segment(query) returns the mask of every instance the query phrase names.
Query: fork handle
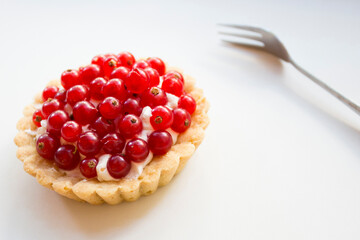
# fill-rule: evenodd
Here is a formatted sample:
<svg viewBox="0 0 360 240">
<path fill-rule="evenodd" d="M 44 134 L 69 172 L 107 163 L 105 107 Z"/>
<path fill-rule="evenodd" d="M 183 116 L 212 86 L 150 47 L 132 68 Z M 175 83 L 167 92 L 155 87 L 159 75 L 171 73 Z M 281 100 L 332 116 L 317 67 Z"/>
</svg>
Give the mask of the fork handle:
<svg viewBox="0 0 360 240">
<path fill-rule="evenodd" d="M 360 115 L 360 108 L 358 105 L 351 101 L 335 90 L 333 89 L 325 83 L 311 74 L 301 67 L 296 63 L 292 60 L 290 59 L 289 63 L 290 63 L 299 71 L 310 79 L 321 87 L 327 91 L 339 100 L 350 108 L 354 111 L 359 115 Z"/>
</svg>

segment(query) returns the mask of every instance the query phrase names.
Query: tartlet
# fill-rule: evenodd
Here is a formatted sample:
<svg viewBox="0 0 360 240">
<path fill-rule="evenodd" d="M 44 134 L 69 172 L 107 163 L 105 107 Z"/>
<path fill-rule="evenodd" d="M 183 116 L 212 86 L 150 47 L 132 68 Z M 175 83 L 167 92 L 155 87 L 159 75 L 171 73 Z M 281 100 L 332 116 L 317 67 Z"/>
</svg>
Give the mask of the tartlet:
<svg viewBox="0 0 360 240">
<path fill-rule="evenodd" d="M 201 89 L 195 87 L 195 80 L 188 75 L 184 75 L 181 70 L 171 67 L 167 67 L 167 72 L 173 70 L 177 71 L 183 74 L 184 80 L 184 91 L 192 96 L 196 102 L 196 110 L 191 116 L 191 126 L 184 132 L 179 134 L 176 142 L 166 154 L 155 156 L 143 169 L 142 173 L 135 178 L 122 178 L 115 181 L 100 181 L 96 178 L 87 178 L 71 174 L 58 168 L 54 163 L 41 157 L 38 153 L 36 147 L 36 141 L 31 132 L 37 129 L 32 119 L 34 113 L 39 105 L 43 103 L 42 95 L 38 94 L 35 98 L 34 103 L 25 107 L 23 112 L 24 116 L 17 122 L 17 128 L 19 131 L 14 140 L 18 147 L 17 156 L 23 163 L 24 170 L 31 175 L 35 177 L 40 184 L 68 198 L 92 204 L 117 204 L 123 201 L 134 201 L 143 195 L 148 195 L 154 193 L 159 186 L 163 186 L 169 183 L 173 177 L 183 169 L 186 163 L 203 140 L 204 136 L 205 130 L 209 123 L 209 119 L 207 113 L 209 105 Z M 49 82 L 48 86 L 59 86 L 61 85 L 59 80 Z"/>
</svg>

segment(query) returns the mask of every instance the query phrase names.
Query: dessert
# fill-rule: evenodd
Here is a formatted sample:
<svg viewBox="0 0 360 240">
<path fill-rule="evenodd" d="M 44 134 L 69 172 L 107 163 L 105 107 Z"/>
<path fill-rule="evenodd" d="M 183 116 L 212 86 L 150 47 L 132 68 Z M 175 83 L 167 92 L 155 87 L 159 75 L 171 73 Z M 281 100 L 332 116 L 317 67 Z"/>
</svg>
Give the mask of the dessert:
<svg viewBox="0 0 360 240">
<path fill-rule="evenodd" d="M 208 103 L 200 89 L 195 87 L 194 79 L 177 69 L 167 67 L 160 58 L 152 58 L 136 60 L 131 53 L 124 52 L 117 55 L 109 54 L 95 56 L 89 66 L 63 71 L 60 81 L 53 81 L 39 94 L 35 98 L 35 102 L 24 109 L 24 117 L 17 123 L 18 133 L 14 140 L 18 147 L 17 156 L 24 164 L 25 171 L 36 177 L 39 183 L 69 198 L 94 204 L 117 204 L 124 200 L 133 201 L 144 195 L 152 194 L 159 186 L 167 185 L 176 173 L 180 172 L 203 139 L 205 130 L 209 122 L 207 114 Z"/>
</svg>

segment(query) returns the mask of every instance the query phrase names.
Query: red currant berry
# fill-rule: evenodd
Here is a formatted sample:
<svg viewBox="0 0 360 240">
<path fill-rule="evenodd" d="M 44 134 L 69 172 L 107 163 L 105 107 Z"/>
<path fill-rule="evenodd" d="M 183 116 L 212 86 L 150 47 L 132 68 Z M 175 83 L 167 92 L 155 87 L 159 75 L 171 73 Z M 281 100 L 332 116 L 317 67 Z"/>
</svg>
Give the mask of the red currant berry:
<svg viewBox="0 0 360 240">
<path fill-rule="evenodd" d="M 164 105 L 168 102 L 166 94 L 161 88 L 157 87 L 151 87 L 142 94 L 141 98 L 141 102 L 140 102 L 143 107 L 148 106 L 152 108 L 159 105 Z"/>
<path fill-rule="evenodd" d="M 120 153 L 121 153 L 125 145 L 125 140 L 123 137 L 118 134 L 114 133 L 110 133 L 106 135 L 104 136 L 106 137 L 102 138 L 101 142 L 103 145 L 103 149 L 105 153 L 113 154 Z"/>
<path fill-rule="evenodd" d="M 173 121 L 173 115 L 172 111 L 168 108 L 164 106 L 156 106 L 152 111 L 152 115 L 150 118 L 150 122 L 152 126 L 155 130 L 164 130 L 168 128 L 172 125 Z"/>
<path fill-rule="evenodd" d="M 50 115 L 48 118 L 47 129 L 49 133 L 59 137 L 62 126 L 69 120 L 69 116 L 62 110 L 58 110 L 54 112 L 50 114 Z"/>
<path fill-rule="evenodd" d="M 47 101 L 50 98 L 54 98 L 56 94 L 59 90 L 59 88 L 55 86 L 49 86 L 45 88 L 42 93 L 42 97 L 43 101 Z"/>
<path fill-rule="evenodd" d="M 109 57 L 105 60 L 105 61 L 103 65 L 103 69 L 104 75 L 106 78 L 109 78 L 111 74 L 117 66 L 117 59 L 115 57 L 111 56 Z"/>
<path fill-rule="evenodd" d="M 124 81 L 119 79 L 111 79 L 105 84 L 102 90 L 102 92 L 105 97 L 110 97 L 108 96 L 114 97 L 121 101 L 125 100 L 127 96 L 127 93 L 125 88 Z"/>
<path fill-rule="evenodd" d="M 103 76 L 103 66 L 106 59 L 108 57 L 104 55 L 98 55 L 96 56 L 92 59 L 91 64 L 95 64 L 95 65 L 99 66 L 100 70 L 100 75 Z"/>
<path fill-rule="evenodd" d="M 67 170 L 71 170 L 75 168 L 78 164 L 80 160 L 80 156 L 75 146 L 71 145 L 64 145 L 60 147 L 59 147 L 55 153 L 54 157 L 55 163 L 60 169 Z"/>
<path fill-rule="evenodd" d="M 89 96 L 89 91 L 87 87 L 83 85 L 75 85 L 68 90 L 67 93 L 66 99 L 67 103 L 73 106 L 74 105 L 78 102 L 85 100 L 87 100 Z"/>
<path fill-rule="evenodd" d="M 123 104 L 122 112 L 124 114 L 122 115 L 133 114 L 137 116 L 140 116 L 142 111 L 142 109 L 138 100 L 132 98 L 128 98 Z"/>
<path fill-rule="evenodd" d="M 122 106 L 120 102 L 116 98 L 112 97 L 107 97 L 99 104 L 98 108 L 100 113 L 104 118 L 109 119 L 115 119 L 121 112 Z"/>
<path fill-rule="evenodd" d="M 148 139 L 148 144 L 151 151 L 156 155 L 160 155 L 164 154 L 169 151 L 173 143 L 173 141 L 171 135 L 166 131 L 159 130 L 151 133 Z"/>
<path fill-rule="evenodd" d="M 181 133 L 185 131 L 190 127 L 191 123 L 191 117 L 189 113 L 185 110 L 180 108 L 178 108 L 174 110 L 173 109 L 174 119 L 173 123 L 171 127 L 175 132 Z"/>
<path fill-rule="evenodd" d="M 184 84 L 184 79 L 181 73 L 180 73 L 176 71 L 171 71 L 167 72 L 164 76 L 164 79 L 169 78 L 174 78 L 178 80 L 183 84 Z"/>
<path fill-rule="evenodd" d="M 44 158 L 49 160 L 53 160 L 54 159 L 54 155 L 56 151 L 60 144 L 57 138 L 55 138 L 47 134 L 42 134 L 37 140 L 36 145 L 36 149 L 40 156 Z"/>
<path fill-rule="evenodd" d="M 143 92 L 148 88 L 149 84 L 149 80 L 147 74 L 141 69 L 137 68 L 130 71 L 125 80 L 125 84 L 128 90 L 132 92 L 132 93 L 136 93 L 139 94 Z"/>
<path fill-rule="evenodd" d="M 93 81 L 95 78 L 100 77 L 101 73 L 100 67 L 98 65 L 92 64 L 87 66 L 86 66 L 79 69 L 80 79 L 81 77 L 81 83 L 84 84 L 89 85 L 91 81 Z"/>
<path fill-rule="evenodd" d="M 180 81 L 175 78 L 164 78 L 162 85 L 162 89 L 166 92 L 174 95 L 180 97 L 183 93 L 183 85 Z"/>
<path fill-rule="evenodd" d="M 144 69 L 148 67 L 149 67 L 149 65 L 146 61 L 142 60 L 137 61 L 133 66 L 133 69 L 137 68 Z"/>
<path fill-rule="evenodd" d="M 156 70 L 160 76 L 164 75 L 166 69 L 165 64 L 160 58 L 155 57 L 153 58 L 149 58 L 148 57 L 147 62 L 150 66 L 152 68 Z"/>
<path fill-rule="evenodd" d="M 95 79 L 90 83 L 90 97 L 93 99 L 97 100 L 101 100 L 105 97 L 104 96 L 102 92 L 103 87 L 106 85 L 106 80 L 104 78 L 100 77 Z"/>
<path fill-rule="evenodd" d="M 154 86 L 158 86 L 160 81 L 160 78 L 158 73 L 155 69 L 148 67 L 149 68 L 145 68 L 144 70 L 146 73 L 148 77 L 149 81 L 149 85 L 150 87 Z"/>
<path fill-rule="evenodd" d="M 80 76 L 78 71 L 76 70 L 69 69 L 69 70 L 64 71 L 61 76 L 61 83 L 64 88 L 67 89 L 71 88 L 73 86 L 80 84 Z"/>
<path fill-rule="evenodd" d="M 137 138 L 132 140 L 131 140 L 127 143 L 125 148 L 126 156 L 129 157 L 130 160 L 136 162 L 141 162 L 144 160 L 145 160 L 149 153 L 149 148 L 147 142 L 139 138 Z"/>
<path fill-rule="evenodd" d="M 111 79 L 115 78 L 125 80 L 127 75 L 128 75 L 129 71 L 129 69 L 125 67 L 121 66 L 117 68 L 111 73 L 110 78 Z"/>
<path fill-rule="evenodd" d="M 42 113 L 45 118 L 46 118 L 52 113 L 57 110 L 59 110 L 63 108 L 63 104 L 58 100 L 57 99 L 53 99 L 49 98 L 48 100 L 43 103 L 42 108 Z"/>
<path fill-rule="evenodd" d="M 62 126 L 61 131 L 61 135 L 63 139 L 69 142 L 74 142 L 77 140 L 79 136 L 82 132 L 82 127 L 77 122 L 73 121 L 68 121 Z"/>
<path fill-rule="evenodd" d="M 115 128 L 117 132 L 126 138 L 131 138 L 142 131 L 142 123 L 138 116 L 131 114 L 129 114 L 125 116 L 120 120 L 116 120 L 114 121 L 115 125 Z"/>
<path fill-rule="evenodd" d="M 115 130 L 114 124 L 109 120 L 108 120 L 103 117 L 98 117 L 90 126 L 92 130 L 96 131 L 96 132 L 100 138 L 111 132 Z"/>
<path fill-rule="evenodd" d="M 97 167 L 98 161 L 96 158 L 84 158 L 80 163 L 79 167 L 80 171 L 84 177 L 89 178 L 93 178 L 97 176 L 96 165 Z"/>
<path fill-rule="evenodd" d="M 193 114 L 196 109 L 196 102 L 192 96 L 188 94 L 186 94 L 181 96 L 178 102 L 178 107 L 186 110 L 189 114 Z"/>
<path fill-rule="evenodd" d="M 77 146 L 79 150 L 80 153 L 86 156 L 93 156 L 97 154 L 100 151 L 101 147 L 101 143 L 96 133 L 91 131 L 87 131 L 87 132 L 80 134 L 79 138 L 78 139 Z"/>
<path fill-rule="evenodd" d="M 41 125 L 41 121 L 45 119 L 46 119 L 43 115 L 40 109 L 38 110 L 36 110 L 33 115 L 32 119 L 34 124 L 38 127 L 42 126 Z"/>
<path fill-rule="evenodd" d="M 54 98 L 58 100 L 63 104 L 67 103 L 66 102 L 66 90 L 62 89 L 58 91 L 54 97 Z"/>
<path fill-rule="evenodd" d="M 110 175 L 114 178 L 118 179 L 124 177 L 129 173 L 131 166 L 130 162 L 127 161 L 123 156 L 119 155 L 115 155 L 111 157 L 110 158 L 107 163 L 107 169 Z"/>
<path fill-rule="evenodd" d="M 103 65 L 107 57 L 104 55 L 98 55 L 94 57 L 91 62 L 92 64 L 96 64 L 97 65 L 101 68 Z"/>
<path fill-rule="evenodd" d="M 85 101 L 81 101 L 76 104 L 73 109 L 73 116 L 75 121 L 82 125 L 85 125 L 90 124 L 94 121 L 95 121 L 98 116 L 98 112 L 94 105 L 89 102 Z"/>
<path fill-rule="evenodd" d="M 121 67 L 122 66 L 129 68 L 133 68 L 132 67 L 135 62 L 135 59 L 133 55 L 131 53 L 127 52 L 124 52 L 120 53 L 117 57 L 118 63 Z"/>
</svg>

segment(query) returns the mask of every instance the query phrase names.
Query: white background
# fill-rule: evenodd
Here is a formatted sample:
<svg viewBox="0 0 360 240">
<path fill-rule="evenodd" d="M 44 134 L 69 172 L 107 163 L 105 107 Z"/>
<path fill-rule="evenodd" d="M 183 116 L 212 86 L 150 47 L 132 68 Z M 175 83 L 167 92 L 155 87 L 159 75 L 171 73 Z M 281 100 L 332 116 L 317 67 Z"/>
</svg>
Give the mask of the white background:
<svg viewBox="0 0 360 240">
<path fill-rule="evenodd" d="M 360 239 L 360 117 L 351 111 L 288 65 L 267 54 L 224 46 L 219 39 L 217 23 L 235 23 L 261 26 L 276 33 L 299 64 L 356 102 L 360 104 L 360 13 L 359 1 L 210 1 L 155 2 L 143 1 L 0 1 L 0 94 L 2 105 L 1 116 L 0 213 L 0 239 L 241 239 Z M 34 178 L 24 172 L 20 161 L 16 159 L 13 139 L 17 131 L 15 127 L 24 106 L 31 102 L 34 94 L 42 89 L 49 80 L 59 77 L 63 70 L 88 63 L 94 54 L 119 51 L 131 51 L 138 57 L 159 56 L 172 65 L 180 67 L 196 78 L 211 103 L 211 122 L 203 143 L 181 174 L 175 177 L 171 183 L 154 194 L 132 203 L 126 203 L 115 206 L 93 206 L 66 199 L 39 185 Z"/>
</svg>

